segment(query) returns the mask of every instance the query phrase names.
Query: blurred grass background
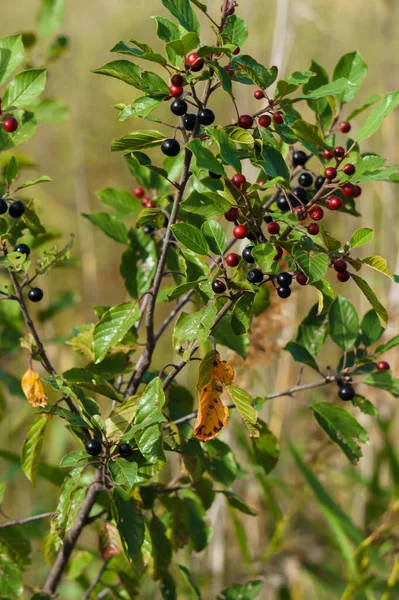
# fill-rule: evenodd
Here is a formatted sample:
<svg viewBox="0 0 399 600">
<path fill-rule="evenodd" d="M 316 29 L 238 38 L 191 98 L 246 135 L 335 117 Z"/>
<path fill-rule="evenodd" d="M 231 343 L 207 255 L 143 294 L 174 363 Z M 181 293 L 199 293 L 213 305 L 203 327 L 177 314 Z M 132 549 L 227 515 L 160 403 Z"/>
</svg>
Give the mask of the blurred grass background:
<svg viewBox="0 0 399 600">
<path fill-rule="evenodd" d="M 317 502 L 291 460 L 287 447 L 288 438 L 307 451 L 307 457 L 323 483 L 359 527 L 371 531 L 398 488 L 397 449 L 388 440 L 398 438 L 398 410 L 392 398 L 381 392 L 371 394 L 368 388 L 366 396 L 378 406 L 382 420 L 391 423 L 389 436 L 372 418 L 360 417 L 372 440 L 358 469 L 353 469 L 311 421 L 307 409 L 290 397 L 265 406 L 263 415 L 282 442 L 281 465 L 267 480 L 259 475 L 248 478 L 234 488 L 261 514 L 256 518 L 230 513 L 218 499 L 209 515 L 216 528 L 210 548 L 198 557 L 182 552 L 180 561 L 189 566 L 204 590 L 204 598 L 214 598 L 224 585 L 262 576 L 266 582 L 261 598 L 303 600 L 339 598 L 346 563 L 331 531 L 327 529 Z M 43 327 L 43 338 L 69 336 L 72 326 L 93 321 L 92 304 L 113 305 L 128 298 L 118 271 L 122 247 L 105 236 L 79 215 L 101 209 L 94 192 L 108 186 L 132 190 L 134 184 L 119 154 L 110 152 L 110 140 L 143 125 L 130 119 L 121 124 L 112 105 L 120 102 L 129 103 L 138 93 L 121 82 L 89 73 L 114 57 L 107 53 L 118 40 L 132 37 L 158 47 L 152 15 L 167 15 L 159 0 L 84 0 L 68 0 L 62 33 L 70 37 L 70 52 L 51 68 L 46 95 L 61 97 L 69 106 L 70 120 L 60 124 L 43 126 L 22 151 L 34 157 L 39 171 L 52 177 L 55 183 L 37 188 L 35 195 L 42 219 L 48 228 L 60 231 L 65 242 L 70 231 L 77 235 L 73 254 L 81 260 L 80 269 L 55 271 L 40 281 L 49 302 L 61 291 L 71 289 L 79 295 L 79 303 Z M 321 2 L 317 0 L 242 0 L 236 12 L 249 23 L 249 40 L 244 50 L 266 65 L 278 63 L 282 75 L 308 68 L 312 57 L 330 72 L 342 54 L 358 49 L 369 66 L 369 75 L 357 100 L 358 104 L 372 94 L 398 89 L 399 40 L 397 34 L 399 7 L 395 0 Z M 298 368 L 279 350 L 293 334 L 299 319 L 316 300 L 311 291 L 302 291 L 286 302 L 276 304 L 254 325 L 253 346 L 246 366 L 236 359 L 237 380 L 256 396 L 284 389 L 295 382 Z M 391 271 L 398 272 L 398 212 L 395 185 L 377 183 L 366 185 L 360 200 L 361 219 L 343 215 L 332 227 L 341 240 L 347 239 L 357 226 L 376 227 L 377 235 L 365 251 L 367 255 L 381 254 L 387 258 Z M 54 509 L 58 489 L 41 478 L 36 491 L 32 490 L 17 466 L 1 461 L 2 475 L 9 483 L 4 510 L 11 519 Z M 33 411 L 20 399 L 12 398 L 0 426 L 1 447 L 18 452 Z M 34 29 L 39 0 L 2 0 L 0 36 Z M 397 162 L 397 115 L 387 118 L 380 133 L 363 147 L 385 155 L 390 163 Z M 397 289 L 386 279 L 371 272 L 366 276 L 391 314 L 389 333 L 397 333 L 399 296 Z M 45 440 L 44 460 L 56 465 L 63 453 L 76 447 L 70 435 L 57 423 Z M 223 434 L 247 467 L 239 423 L 234 422 Z M 50 353 L 60 372 L 73 365 L 72 351 L 60 345 L 51 345 Z M 258 109 L 250 88 L 240 86 L 237 98 L 240 111 L 248 113 Z M 224 94 L 217 93 L 212 106 L 220 122 L 227 123 L 227 110 L 233 112 Z M 30 580 L 33 587 L 42 581 L 46 569 L 39 558 L 32 564 Z M 3 366 L 19 376 L 25 368 L 23 353 L 17 359 L 11 356 Z M 157 367 L 172 353 L 167 333 L 156 356 Z M 369 306 L 349 284 L 345 290 L 363 314 Z M 62 598 L 81 598 L 78 584 L 70 582 L 63 587 Z M 335 394 L 335 389 L 312 393 L 309 401 Z M 334 364 L 335 350 L 330 344 L 322 360 Z M 209 0 L 210 12 L 217 18 L 220 1 Z M 141 598 L 157 597 L 149 582 Z M 44 532 L 43 524 L 32 526 L 32 535 Z M 182 374 L 181 381 L 193 383 L 193 373 Z M 202 42 L 212 40 L 206 25 Z M 96 542 L 90 537 L 82 540 L 82 547 Z M 395 351 L 389 359 L 395 371 Z M 326 587 L 319 582 L 323 568 Z M 39 54 L 33 60 L 41 65 Z"/>
</svg>

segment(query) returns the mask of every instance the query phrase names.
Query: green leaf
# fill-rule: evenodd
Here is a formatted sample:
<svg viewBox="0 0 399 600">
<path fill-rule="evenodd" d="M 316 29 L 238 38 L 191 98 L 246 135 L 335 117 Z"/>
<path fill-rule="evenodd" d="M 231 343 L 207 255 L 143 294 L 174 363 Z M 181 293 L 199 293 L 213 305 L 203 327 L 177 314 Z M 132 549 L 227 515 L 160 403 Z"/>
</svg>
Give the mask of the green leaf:
<svg viewBox="0 0 399 600">
<path fill-rule="evenodd" d="M 153 513 L 149 526 L 149 531 L 152 544 L 152 555 L 154 562 L 154 579 L 158 580 L 167 575 L 169 566 L 172 558 L 173 550 L 172 544 L 170 540 L 167 536 L 167 529 L 163 522 Z M 170 597 L 165 595 L 165 599 Z"/>
<path fill-rule="evenodd" d="M 328 335 L 328 319 L 325 314 L 320 315 L 318 312 L 318 306 L 316 303 L 310 310 L 308 314 L 299 326 L 296 341 L 309 352 L 312 356 L 316 357 L 321 350 Z"/>
<path fill-rule="evenodd" d="M 138 509 L 134 500 L 125 498 L 120 491 L 115 489 L 114 496 L 116 511 L 117 527 L 123 541 L 126 546 L 129 557 L 133 560 L 137 560 L 137 555 L 144 541 L 145 529 L 143 514 Z"/>
<path fill-rule="evenodd" d="M 362 263 L 384 274 L 392 280 L 393 280 L 393 274 L 388 270 L 386 260 L 379 256 L 370 256 L 360 260 Z"/>
<path fill-rule="evenodd" d="M 399 104 L 399 91 L 395 92 L 391 92 L 385 96 L 382 102 L 372 110 L 369 116 L 357 133 L 355 137 L 356 142 L 366 139 L 375 133 L 379 128 L 384 118 L 390 114 Z"/>
<path fill-rule="evenodd" d="M 360 325 L 361 331 L 361 342 L 367 347 L 373 344 L 382 336 L 384 332 L 384 328 L 382 327 L 377 314 L 374 310 L 369 310 L 364 316 L 362 320 Z"/>
<path fill-rule="evenodd" d="M 211 220 L 203 222 L 205 223 L 202 226 L 201 231 L 204 236 L 207 243 L 212 253 L 222 256 L 225 251 L 227 246 L 227 239 L 226 234 L 224 230 L 218 222 Z"/>
<path fill-rule="evenodd" d="M 129 46 L 123 41 L 118 42 L 110 51 L 132 56 L 148 61 L 157 63 L 165 66 L 167 62 L 165 58 L 161 55 L 157 53 L 149 46 L 145 44 L 140 43 L 135 40 L 131 39 L 129 41 L 135 44 L 139 48 L 134 48 Z"/>
<path fill-rule="evenodd" d="M 165 135 L 155 130 L 146 130 L 144 131 L 135 131 L 121 138 L 113 140 L 111 147 L 111 151 L 122 151 L 126 152 L 138 150 L 142 150 L 148 148 L 153 148 L 161 145 L 162 141 L 167 137 Z"/>
<path fill-rule="evenodd" d="M 48 183 L 54 181 L 48 176 L 44 175 L 34 180 L 30 180 L 25 182 L 14 190 L 14 193 L 22 189 L 28 188 L 41 183 Z"/>
<path fill-rule="evenodd" d="M 311 71 L 304 71 L 300 72 L 296 71 L 289 76 L 285 79 L 281 80 L 277 83 L 277 87 L 275 92 L 274 97 L 282 99 L 285 96 L 292 93 L 297 90 L 299 86 L 304 85 L 312 78 L 313 74 Z"/>
<path fill-rule="evenodd" d="M 17 108 L 24 107 L 35 99 L 39 95 L 43 92 L 46 82 L 46 69 L 30 69 L 18 73 L 8 86 L 4 94 L 2 101 L 2 110 L 8 110 L 12 107 Z"/>
<path fill-rule="evenodd" d="M 184 294 L 193 289 L 197 289 L 200 284 L 208 281 L 208 278 L 201 278 L 195 281 L 190 281 L 175 287 L 172 292 L 167 294 L 168 301 L 171 301 L 179 297 Z"/>
<path fill-rule="evenodd" d="M 42 0 L 41 7 L 38 16 L 38 22 L 40 34 L 44 38 L 48 38 L 61 26 L 64 14 L 65 4 L 65 0 Z"/>
<path fill-rule="evenodd" d="M 221 34 L 224 41 L 242 47 L 248 38 L 248 27 L 244 20 L 236 15 L 232 15 L 228 20 Z"/>
<path fill-rule="evenodd" d="M 45 432 L 46 427 L 49 422 L 48 416 L 44 415 L 35 419 L 28 431 L 25 440 L 21 453 L 21 463 L 22 469 L 34 488 L 36 483 L 36 478 L 40 460 L 40 456 Z"/>
<path fill-rule="evenodd" d="M 203 146 L 200 140 L 195 139 L 185 145 L 193 152 L 196 159 L 197 167 L 201 169 L 202 168 L 220 175 L 225 175 L 224 170 L 220 162 L 216 158 L 212 152 Z"/>
<path fill-rule="evenodd" d="M 315 250 L 311 248 L 306 248 L 302 239 L 292 247 L 292 256 L 300 269 L 302 270 L 309 279 L 309 283 L 312 284 L 322 279 L 327 272 L 329 261 L 328 255 Z"/>
<path fill-rule="evenodd" d="M 81 213 L 82 215 L 99 228 L 109 237 L 115 241 L 126 245 L 129 241 L 126 227 L 116 216 L 101 212 L 90 214 Z"/>
<path fill-rule="evenodd" d="M 126 302 L 110 308 L 96 325 L 94 330 L 93 343 L 95 362 L 97 364 L 103 360 L 109 350 L 122 340 L 132 327 L 136 324 L 140 317 L 140 310 L 137 302 Z"/>
<path fill-rule="evenodd" d="M 374 236 L 374 230 L 367 228 L 360 228 L 355 231 L 352 236 L 349 243 L 352 249 L 362 246 L 372 240 Z"/>
<path fill-rule="evenodd" d="M 112 384 L 109 383 L 99 375 L 82 368 L 71 368 L 63 373 L 63 377 L 70 383 L 75 383 L 86 389 L 88 389 L 119 402 L 121 401 L 121 396 L 117 393 Z"/>
<path fill-rule="evenodd" d="M 354 99 L 363 81 L 367 74 L 367 66 L 359 52 L 355 51 L 356 52 L 349 53 L 341 57 L 336 66 L 333 73 L 333 80 L 335 81 L 341 78 L 345 78 L 353 85 L 336 96 L 341 103 L 347 103 Z"/>
<path fill-rule="evenodd" d="M 199 35 L 200 33 L 200 28 L 199 24 L 198 19 L 191 6 L 189 0 L 162 0 L 162 4 L 164 5 L 186 30 L 190 32 L 194 32 Z"/>
<path fill-rule="evenodd" d="M 128 215 L 138 213 L 141 209 L 141 205 L 140 201 L 129 193 L 119 189 L 113 188 L 105 188 L 95 193 L 96 195 L 102 203 L 113 208 L 122 215 Z"/>
<path fill-rule="evenodd" d="M 392 372 L 387 370 L 388 371 L 379 371 L 373 372 L 367 375 L 363 381 L 364 384 L 390 392 L 393 396 L 398 397 L 399 395 L 399 384 L 398 379 L 393 378 Z"/>
<path fill-rule="evenodd" d="M 284 348 L 284 350 L 288 351 L 291 355 L 293 359 L 297 362 L 308 365 L 310 367 L 319 372 L 318 366 L 314 358 L 307 349 L 298 343 L 293 341 L 289 341 Z"/>
<path fill-rule="evenodd" d="M 112 439 L 114 436 L 118 438 L 126 431 L 130 424 L 132 424 L 135 416 L 140 395 L 135 395 L 114 407 L 109 416 L 105 421 L 107 437 Z"/>
<path fill-rule="evenodd" d="M 251 132 L 240 127 L 236 126 L 226 128 L 226 131 L 231 139 L 238 142 L 238 143 L 243 145 L 247 145 L 253 148 L 254 146 L 254 138 Z"/>
<path fill-rule="evenodd" d="M 350 121 L 366 110 L 371 106 L 380 100 L 381 100 L 381 96 L 378 94 L 372 94 L 365 103 L 361 106 L 355 109 L 350 113 L 346 119 L 348 121 Z"/>
<path fill-rule="evenodd" d="M 241 512 L 250 516 L 256 516 L 257 514 L 256 510 L 247 505 L 238 495 L 232 492 L 228 491 L 223 491 L 223 493 L 226 498 L 229 505 L 233 508 Z"/>
<path fill-rule="evenodd" d="M 186 212 L 199 215 L 205 219 L 209 219 L 215 216 L 221 215 L 228 211 L 231 205 L 228 201 L 218 194 L 210 192 L 205 193 L 201 193 L 194 189 L 189 196 L 180 204 L 181 208 Z"/>
<path fill-rule="evenodd" d="M 202 232 L 195 226 L 185 223 L 178 223 L 172 226 L 172 230 L 174 235 L 180 244 L 196 253 L 203 255 L 207 255 L 211 252 L 206 239 Z"/>
<path fill-rule="evenodd" d="M 399 344 L 399 335 L 396 335 L 390 340 L 384 344 L 378 346 L 376 350 L 376 354 L 382 354 L 395 347 Z"/>
<path fill-rule="evenodd" d="M 137 299 L 151 287 L 153 278 L 156 270 L 157 256 L 155 244 L 151 237 L 147 235 L 141 230 L 130 230 L 128 234 L 129 241 L 129 245 L 122 257 L 120 269 L 121 274 L 125 281 L 125 285 L 132 298 Z"/>
<path fill-rule="evenodd" d="M 356 86 L 344 78 L 341 78 L 331 83 L 328 83 L 319 87 L 313 91 L 301 97 L 301 98 L 306 99 L 318 99 L 333 95 L 337 96 L 342 93 L 349 90 L 352 87 Z"/>
<path fill-rule="evenodd" d="M 300 141 L 312 144 L 319 147 L 326 148 L 328 147 L 323 134 L 321 130 L 318 126 L 311 124 L 303 120 L 296 120 L 291 126 L 292 131 L 293 131 Z"/>
<path fill-rule="evenodd" d="M 162 414 L 162 409 L 165 403 L 165 396 L 163 391 L 161 379 L 157 376 L 147 386 L 139 402 L 134 422 L 135 426 L 140 425 L 141 429 L 135 433 L 135 440 L 140 451 L 147 460 L 151 463 L 164 462 L 165 460 L 163 449 L 162 433 L 159 423 L 166 421 L 166 419 Z M 154 419 L 158 419 L 158 422 L 154 424 Z"/>
<path fill-rule="evenodd" d="M 15 600 L 20 597 L 23 592 L 24 587 L 21 573 L 17 566 L 8 560 L 4 555 L 0 555 L 0 597 L 5 600 Z"/>
<path fill-rule="evenodd" d="M 180 39 L 176 39 L 167 43 L 167 50 L 171 48 L 179 57 L 184 57 L 194 49 L 198 48 L 200 41 L 198 35 L 195 33 L 191 32 L 183 35 Z"/>
<path fill-rule="evenodd" d="M 39 465 L 37 475 L 40 477 L 42 477 L 54 485 L 59 487 L 62 483 L 64 479 L 65 475 L 61 468 L 56 467 L 52 465 L 47 464 L 42 461 Z M 21 466 L 20 456 L 16 453 L 5 450 L 0 449 L 0 457 L 8 461 L 12 464 L 17 468 L 20 468 Z"/>
<path fill-rule="evenodd" d="M 352 401 L 353 405 L 360 409 L 361 412 L 368 415 L 375 417 L 379 416 L 378 415 L 378 412 L 374 405 L 364 397 L 357 394 L 356 394 Z"/>
<path fill-rule="evenodd" d="M 138 467 L 137 463 L 129 461 L 123 458 L 117 458 L 114 460 L 109 462 L 108 465 L 110 471 L 113 479 L 116 484 L 126 486 L 129 492 L 131 491 L 136 484 L 138 471 Z"/>
<path fill-rule="evenodd" d="M 338 296 L 334 301 L 331 306 L 329 313 L 330 337 L 340 348 L 347 351 L 351 349 L 356 340 L 359 330 L 359 322 L 357 313 L 355 307 L 345 298 Z"/>
<path fill-rule="evenodd" d="M 205 520 L 205 511 L 196 495 L 191 490 L 185 489 L 187 490 L 182 490 L 181 494 L 186 511 L 187 510 L 189 534 L 194 551 L 201 552 L 208 544 L 210 540 L 212 531 L 209 525 Z"/>
<path fill-rule="evenodd" d="M 90 455 L 86 452 L 82 450 L 78 450 L 80 451 L 74 451 L 70 452 L 63 457 L 60 462 L 60 467 L 70 467 L 74 466 L 78 463 L 83 460 L 86 460 L 90 458 Z"/>
<path fill-rule="evenodd" d="M 252 312 L 252 308 L 254 301 L 254 294 L 250 293 L 246 293 L 240 298 L 235 302 L 232 313 L 231 321 L 232 329 L 237 335 L 241 335 L 248 332 L 251 322 Z"/>
<path fill-rule="evenodd" d="M 386 328 L 388 321 L 388 314 L 386 309 L 380 302 L 371 288 L 366 281 L 357 275 L 351 273 L 352 278 L 364 294 L 374 310 L 377 314 L 381 325 L 384 328 Z"/>
<path fill-rule="evenodd" d="M 233 167 L 237 172 L 241 172 L 241 163 L 237 154 L 236 144 L 233 141 L 222 128 L 209 127 L 207 131 L 210 136 L 216 141 L 219 147 L 220 153 L 222 160 Z"/>
<path fill-rule="evenodd" d="M 270 272 L 274 262 L 274 258 L 276 254 L 276 249 L 272 243 L 269 242 L 261 244 L 257 244 L 252 251 L 252 255 L 255 260 L 256 264 L 265 272 Z"/>
<path fill-rule="evenodd" d="M 264 170 L 266 174 L 272 177 L 281 177 L 288 182 L 290 176 L 288 168 L 281 153 L 273 147 L 263 145 L 261 154 L 262 160 L 258 163 L 260 167 Z"/>
<path fill-rule="evenodd" d="M 255 462 L 262 467 L 266 474 L 269 474 L 276 466 L 280 456 L 280 449 L 278 440 L 274 433 L 269 428 L 267 424 L 258 418 L 257 426 L 259 433 L 259 437 L 252 437 L 252 449 Z"/>
<path fill-rule="evenodd" d="M 318 315 L 323 314 L 329 311 L 331 305 L 334 300 L 335 296 L 334 290 L 328 281 L 324 279 L 322 279 L 311 285 L 316 289 L 318 297 Z"/>
<path fill-rule="evenodd" d="M 212 328 L 217 311 L 216 305 L 210 302 L 205 308 L 192 314 L 182 312 L 175 324 L 173 336 L 173 346 L 176 352 L 180 354 L 182 348 L 183 350 L 182 356 L 184 360 L 188 359 L 194 344 L 205 342 L 209 336 Z"/>
<path fill-rule="evenodd" d="M 259 437 L 259 431 L 256 426 L 257 420 L 257 412 L 254 406 L 254 402 L 252 396 L 243 390 L 233 384 L 229 384 L 226 389 L 229 394 L 245 424 L 251 437 Z"/>
<path fill-rule="evenodd" d="M 340 446 L 344 453 L 353 464 L 356 464 L 363 454 L 357 442 L 366 443 L 369 439 L 367 433 L 351 414 L 344 409 L 333 404 L 320 402 L 313 404 L 311 408 L 317 421 L 322 428 L 333 441 Z"/>
<path fill-rule="evenodd" d="M 217 600 L 255 600 L 258 596 L 260 592 L 263 585 L 263 581 L 259 580 L 254 580 L 244 584 L 235 584 L 225 588 L 217 598 Z"/>
<path fill-rule="evenodd" d="M 274 83 L 277 78 L 278 70 L 275 65 L 268 69 L 259 63 L 249 55 L 241 55 L 236 58 L 234 58 L 233 65 L 239 67 L 235 73 L 234 78 L 237 80 L 247 84 L 252 82 L 264 90 Z M 248 77 L 241 77 L 243 73 Z"/>
<path fill-rule="evenodd" d="M 8 36 L 0 38 L 0 84 L 5 82 L 6 80 L 16 67 L 24 61 L 24 48 L 21 35 L 17 35 Z"/>
</svg>

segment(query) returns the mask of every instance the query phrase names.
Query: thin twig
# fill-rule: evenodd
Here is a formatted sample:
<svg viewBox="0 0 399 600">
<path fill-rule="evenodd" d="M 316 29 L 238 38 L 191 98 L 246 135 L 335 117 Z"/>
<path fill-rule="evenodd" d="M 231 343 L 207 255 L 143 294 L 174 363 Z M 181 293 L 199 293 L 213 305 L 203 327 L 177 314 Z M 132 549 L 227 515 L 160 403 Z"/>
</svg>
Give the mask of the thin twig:
<svg viewBox="0 0 399 600">
<path fill-rule="evenodd" d="M 83 597 L 82 600 L 89 600 L 92 594 L 96 587 L 101 581 L 101 579 L 108 566 L 110 559 L 108 558 L 106 559 L 105 559 L 99 572 L 90 585 Z"/>
<path fill-rule="evenodd" d="M 48 518 L 53 516 L 54 512 L 47 512 L 41 514 L 35 515 L 21 519 L 10 521 L 0 524 L 0 529 L 2 529 L 10 527 L 22 525 L 39 520 Z"/>
</svg>

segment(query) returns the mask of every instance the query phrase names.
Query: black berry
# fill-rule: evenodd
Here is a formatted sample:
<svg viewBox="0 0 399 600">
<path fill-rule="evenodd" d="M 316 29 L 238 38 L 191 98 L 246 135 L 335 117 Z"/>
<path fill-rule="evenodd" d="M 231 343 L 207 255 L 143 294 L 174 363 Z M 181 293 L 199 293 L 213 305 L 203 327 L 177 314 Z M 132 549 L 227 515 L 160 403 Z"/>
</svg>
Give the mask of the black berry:
<svg viewBox="0 0 399 600">
<path fill-rule="evenodd" d="M 172 113 L 177 116 L 182 116 L 186 114 L 188 107 L 187 102 L 184 100 L 179 98 L 173 101 L 170 108 Z"/>
<path fill-rule="evenodd" d="M 292 281 L 292 275 L 287 272 L 282 272 L 284 273 L 280 273 L 277 277 L 277 282 L 279 286 L 283 288 L 287 288 L 291 285 Z"/>
<path fill-rule="evenodd" d="M 355 392 L 353 386 L 349 384 L 345 384 L 340 387 L 338 394 L 341 400 L 345 401 L 349 401 L 353 399 L 355 395 Z"/>
<path fill-rule="evenodd" d="M 213 111 L 205 108 L 206 109 L 201 109 L 198 113 L 199 120 L 201 124 L 201 125 L 208 126 L 212 124 L 215 120 L 215 115 Z"/>
<path fill-rule="evenodd" d="M 91 439 L 86 442 L 85 447 L 87 453 L 92 456 L 97 456 L 101 453 L 102 447 L 102 445 L 101 440 L 95 439 Z"/>
<path fill-rule="evenodd" d="M 252 255 L 253 246 L 248 246 L 243 250 L 242 254 L 242 258 L 248 263 L 254 263 L 255 261 L 254 257 Z"/>
<path fill-rule="evenodd" d="M 293 154 L 293 165 L 295 166 L 299 166 L 299 165 L 303 166 L 307 162 L 308 158 L 305 152 L 298 150 L 300 151 L 294 151 Z"/>
<path fill-rule="evenodd" d="M 6 213 L 8 209 L 8 205 L 6 201 L 2 198 L 0 198 L 0 215 L 1 215 Z"/>
<path fill-rule="evenodd" d="M 293 189 L 293 193 L 294 197 L 290 197 L 291 202 L 293 206 L 294 207 L 299 205 L 301 204 L 297 201 L 299 200 L 304 203 L 306 202 L 307 198 L 306 190 L 305 190 L 301 187 L 296 187 Z"/>
<path fill-rule="evenodd" d="M 209 171 L 209 176 L 214 179 L 219 179 L 223 176 L 221 174 L 215 173 L 211 171 Z"/>
<path fill-rule="evenodd" d="M 145 225 L 144 227 L 143 225 L 143 232 L 146 234 L 150 235 L 155 232 L 155 228 L 149 225 Z"/>
<path fill-rule="evenodd" d="M 118 451 L 121 457 L 125 458 L 129 458 L 131 455 L 133 451 L 131 447 L 128 443 L 120 443 L 118 447 Z"/>
<path fill-rule="evenodd" d="M 254 233 L 250 232 L 248 232 L 247 236 L 246 236 L 248 240 L 253 241 L 257 240 L 256 239 L 256 235 Z"/>
<path fill-rule="evenodd" d="M 22 216 L 24 214 L 25 210 L 25 206 L 23 202 L 18 200 L 16 200 L 10 205 L 9 210 L 9 215 L 14 218 L 18 218 Z"/>
<path fill-rule="evenodd" d="M 278 208 L 283 212 L 286 212 L 290 210 L 290 207 L 288 202 L 285 196 L 284 195 L 280 195 L 282 196 L 279 196 L 276 203 Z"/>
<path fill-rule="evenodd" d="M 288 287 L 279 287 L 277 291 L 279 297 L 284 299 L 289 297 L 291 294 L 291 289 Z"/>
<path fill-rule="evenodd" d="M 223 280 L 219 279 L 217 279 L 213 281 L 212 285 L 212 289 L 216 294 L 220 294 L 225 292 L 227 288 Z"/>
<path fill-rule="evenodd" d="M 323 185 L 325 181 L 325 177 L 321 176 L 318 176 L 315 181 L 315 186 L 316 190 L 320 190 Z"/>
<path fill-rule="evenodd" d="M 163 141 L 161 147 L 162 152 L 167 156 L 173 157 L 178 155 L 180 151 L 180 145 L 177 140 L 176 140 L 172 138 L 168 138 Z"/>
<path fill-rule="evenodd" d="M 255 268 L 248 271 L 247 277 L 247 281 L 254 284 L 262 282 L 264 277 L 263 272 L 259 269 Z"/>
<path fill-rule="evenodd" d="M 29 257 L 30 251 L 29 245 L 22 243 L 20 244 L 19 244 L 14 247 L 14 251 L 17 252 L 24 254 Z"/>
<path fill-rule="evenodd" d="M 29 290 L 28 295 L 29 300 L 33 302 L 37 302 L 41 301 L 43 297 L 43 292 L 41 288 L 36 287 Z"/>
<path fill-rule="evenodd" d="M 185 114 L 183 120 L 184 126 L 187 131 L 193 131 L 195 126 L 196 122 L 197 115 L 192 113 L 188 114 Z"/>
<path fill-rule="evenodd" d="M 306 188 L 312 186 L 313 182 L 313 178 L 311 174 L 308 172 L 304 172 L 299 175 L 298 181 L 299 185 Z"/>
</svg>

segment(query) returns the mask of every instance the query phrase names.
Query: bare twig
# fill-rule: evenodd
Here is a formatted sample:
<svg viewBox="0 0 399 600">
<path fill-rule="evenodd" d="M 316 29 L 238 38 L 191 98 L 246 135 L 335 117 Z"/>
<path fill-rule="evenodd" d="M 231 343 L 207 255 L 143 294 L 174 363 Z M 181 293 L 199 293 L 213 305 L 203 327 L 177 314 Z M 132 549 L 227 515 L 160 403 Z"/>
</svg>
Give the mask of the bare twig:
<svg viewBox="0 0 399 600">
<path fill-rule="evenodd" d="M 21 519 L 10 521 L 0 524 L 0 529 L 16 526 L 22 525 L 39 520 L 45 519 L 53 516 L 54 512 L 48 512 L 36 515 L 35 515 Z"/>
<path fill-rule="evenodd" d="M 101 581 L 101 579 L 108 566 L 110 560 L 109 558 L 104 560 L 103 564 L 99 572 L 90 585 L 83 597 L 82 600 L 89 600 L 92 594 L 96 587 Z"/>
</svg>

